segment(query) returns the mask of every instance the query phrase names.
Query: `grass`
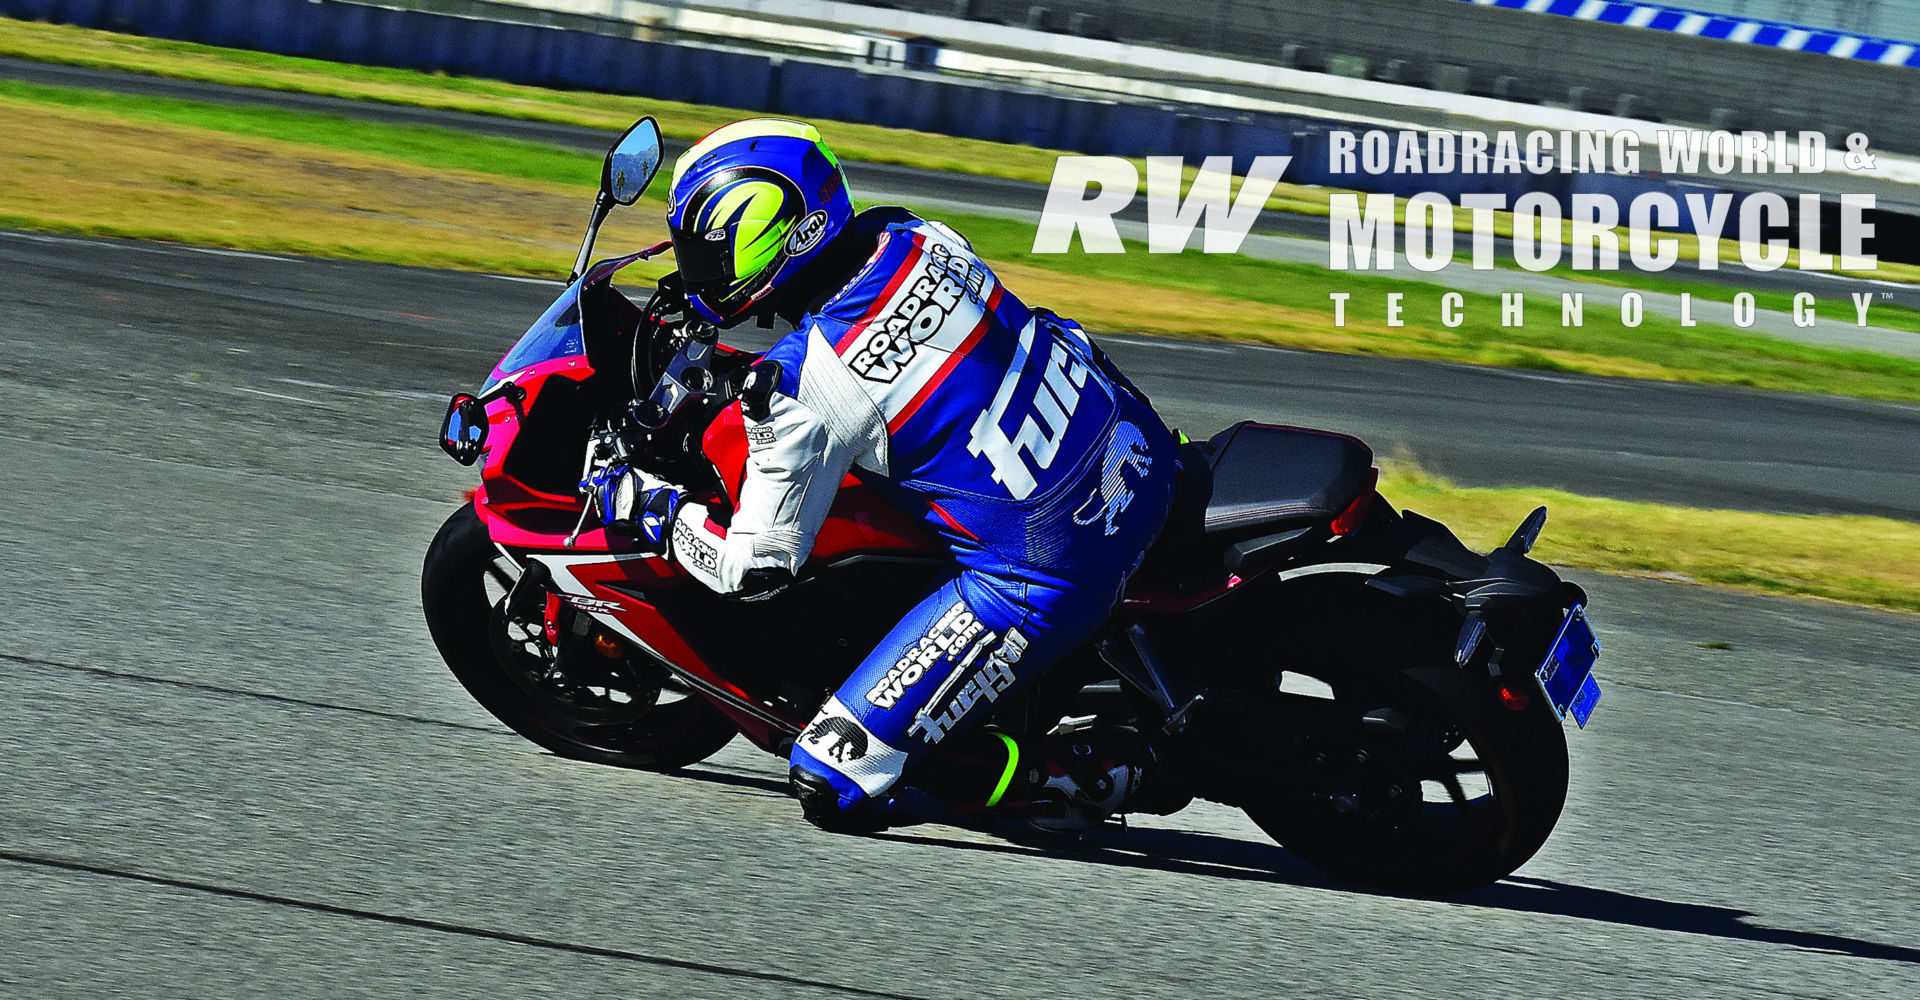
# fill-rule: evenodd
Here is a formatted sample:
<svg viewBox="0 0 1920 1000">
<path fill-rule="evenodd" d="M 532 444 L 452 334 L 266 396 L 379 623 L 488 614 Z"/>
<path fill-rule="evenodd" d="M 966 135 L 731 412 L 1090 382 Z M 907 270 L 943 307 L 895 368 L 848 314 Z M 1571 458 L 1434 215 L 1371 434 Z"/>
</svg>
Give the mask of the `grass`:
<svg viewBox="0 0 1920 1000">
<path fill-rule="evenodd" d="M 0 56 L 73 66 L 124 71 L 203 82 L 620 130 L 642 114 L 656 115 L 667 137 L 693 141 L 722 124 L 763 112 L 592 92 L 563 90 L 410 70 L 365 66 L 0 18 Z M 840 156 L 852 160 L 1048 183 L 1061 151 L 825 119 L 817 121 Z M 1328 197 L 1340 190 L 1282 182 L 1267 199 L 1266 210 L 1316 216 L 1329 215 Z M 1920 284 L 1920 266 L 1884 263 L 1876 271 L 1842 273 Z M 1692 235 L 1677 235 L 1680 259 L 1698 260 L 1698 241 Z M 1510 238 L 1515 230 L 1512 213 L 1495 212 L 1495 233 Z M 1721 259 L 1738 261 L 1738 243 L 1722 240 Z M 1470 232 L 1471 212 L 1455 211 L 1455 229 Z M 1405 222 L 1406 200 L 1395 198 L 1395 219 Z M 1183 173 L 1189 183 L 1198 172 L 1190 165 Z M 1144 159 L 1134 159 L 1135 167 L 1144 173 Z"/>
<path fill-rule="evenodd" d="M 1533 554 L 1545 562 L 1617 574 L 1654 575 L 1756 592 L 1817 597 L 1907 612 L 1920 612 L 1920 525 L 1881 518 L 1770 514 L 1685 508 L 1581 496 L 1554 490 L 1526 488 L 1463 488 L 1405 462 L 1385 461 L 1380 489 L 1398 507 L 1414 510 L 1444 522 L 1469 544 L 1483 551 L 1504 542 L 1528 511 L 1541 504 L 1549 506 L 1550 520 Z M 1707 643 L 1704 648 L 1729 648 L 1724 644 Z"/>
<path fill-rule="evenodd" d="M 48 136 L 49 141 L 0 151 L 13 182 L 0 196 L 0 219 L 12 225 L 513 273 L 553 274 L 576 237 L 580 209 L 598 175 L 597 158 L 559 148 L 441 128 L 381 123 L 307 111 L 154 98 L 0 81 L 0 123 L 18 135 Z M 1440 321 L 1441 286 L 1371 274 L 1333 274 L 1315 266 L 1224 255 L 1082 254 L 1032 255 L 1030 223 L 944 213 L 1024 295 L 1100 329 L 1251 340 L 1299 348 L 1911 400 L 1920 398 L 1920 362 L 1797 344 L 1707 325 L 1684 329 L 1665 317 L 1649 316 L 1639 329 L 1624 328 L 1615 312 L 1595 308 L 1580 329 L 1560 329 L 1557 300 L 1531 298 L 1529 325 L 1505 329 L 1496 296 L 1464 295 L 1466 322 L 1449 330 Z M 648 200 L 637 210 L 617 213 L 604 247 L 661 238 L 662 203 Z M 1334 327 L 1329 292 L 1350 292 L 1346 327 Z M 1405 326 L 1388 326 L 1387 300 L 1394 292 L 1405 296 Z M 278 184 L 298 177 L 299 198 Z"/>
</svg>

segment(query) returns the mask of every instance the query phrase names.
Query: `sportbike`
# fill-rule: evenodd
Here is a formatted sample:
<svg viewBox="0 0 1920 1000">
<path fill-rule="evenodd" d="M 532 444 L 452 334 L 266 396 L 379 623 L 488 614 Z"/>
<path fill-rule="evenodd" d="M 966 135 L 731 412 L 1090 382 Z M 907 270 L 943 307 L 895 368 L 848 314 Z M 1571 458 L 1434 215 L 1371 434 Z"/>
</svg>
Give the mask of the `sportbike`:
<svg viewBox="0 0 1920 1000">
<path fill-rule="evenodd" d="M 1026 690 L 1008 696 L 987 682 L 943 696 L 990 703 L 992 724 L 1016 736 L 1126 729 L 1148 738 L 1156 756 L 1148 793 L 1127 810 L 1168 814 L 1202 798 L 1240 808 L 1286 848 L 1331 874 L 1395 889 L 1445 892 L 1489 883 L 1513 871 L 1539 850 L 1558 820 L 1569 782 L 1564 717 L 1584 725 L 1600 696 L 1590 670 L 1599 650 L 1585 613 L 1586 594 L 1528 555 L 1547 513 L 1536 509 L 1500 548 L 1472 551 L 1440 523 L 1385 501 L 1369 447 L 1347 435 L 1242 421 L 1186 448 L 1170 523 L 1098 633 Z M 739 495 L 748 443 L 737 397 L 754 354 L 719 344 L 715 328 L 693 319 L 671 272 L 638 303 L 613 285 L 621 270 L 666 252 L 666 243 L 587 267 L 598 229 L 616 205 L 632 205 L 657 171 L 662 153 L 656 124 L 641 120 L 608 153 L 589 225 L 567 287 L 494 368 L 480 393 L 455 395 L 447 410 L 440 444 L 455 460 L 480 467 L 480 485 L 440 528 L 425 558 L 421 595 L 431 635 L 455 676 L 486 709 L 526 738 L 566 758 L 665 771 L 705 760 L 738 736 L 783 759 L 796 739 L 821 753 L 849 753 L 855 735 L 808 721 L 859 660 L 948 569 L 946 551 L 908 514 L 884 502 L 857 474 L 846 478 L 805 570 L 782 592 L 750 604 L 715 595 L 666 558 L 633 552 L 602 528 L 580 484 L 613 462 L 645 466 L 724 513 Z"/>
</svg>

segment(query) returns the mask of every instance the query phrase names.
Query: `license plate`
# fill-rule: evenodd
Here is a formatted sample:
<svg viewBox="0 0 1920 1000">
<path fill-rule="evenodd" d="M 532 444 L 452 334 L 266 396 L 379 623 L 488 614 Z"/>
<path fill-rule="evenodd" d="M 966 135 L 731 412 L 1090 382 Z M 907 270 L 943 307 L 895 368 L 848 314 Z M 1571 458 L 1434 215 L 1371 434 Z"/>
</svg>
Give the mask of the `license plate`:
<svg viewBox="0 0 1920 1000">
<path fill-rule="evenodd" d="M 1571 715 L 1578 726 L 1583 729 L 1602 696 L 1599 685 L 1592 675 L 1592 668 L 1601 650 L 1582 605 L 1576 605 L 1567 615 L 1547 655 L 1536 673 L 1556 711 L 1564 718 Z"/>
</svg>

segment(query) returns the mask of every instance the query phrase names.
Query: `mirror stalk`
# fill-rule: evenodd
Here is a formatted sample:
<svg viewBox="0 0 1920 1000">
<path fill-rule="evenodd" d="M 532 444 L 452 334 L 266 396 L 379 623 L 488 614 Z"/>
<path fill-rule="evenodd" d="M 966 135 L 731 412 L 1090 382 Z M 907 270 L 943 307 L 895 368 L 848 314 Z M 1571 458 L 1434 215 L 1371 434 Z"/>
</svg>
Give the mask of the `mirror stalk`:
<svg viewBox="0 0 1920 1000">
<path fill-rule="evenodd" d="M 613 201 L 603 189 L 595 198 L 589 223 L 578 255 L 566 282 L 570 286 L 586 271 L 593 247 L 599 230 L 613 207 Z"/>
</svg>

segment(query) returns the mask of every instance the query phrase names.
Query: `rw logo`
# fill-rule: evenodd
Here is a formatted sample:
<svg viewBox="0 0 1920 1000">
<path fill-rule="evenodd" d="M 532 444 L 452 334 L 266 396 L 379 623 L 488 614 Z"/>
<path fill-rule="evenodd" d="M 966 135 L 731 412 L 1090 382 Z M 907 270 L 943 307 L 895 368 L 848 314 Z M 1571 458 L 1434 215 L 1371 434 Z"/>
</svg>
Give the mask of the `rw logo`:
<svg viewBox="0 0 1920 1000">
<path fill-rule="evenodd" d="M 1203 253 L 1236 253 L 1292 158 L 1288 156 L 1256 156 L 1236 197 L 1230 197 L 1232 157 L 1212 155 L 1204 161 L 1183 202 L 1180 196 L 1184 163 L 1181 157 L 1147 157 L 1148 250 L 1153 253 L 1184 252 L 1196 227 L 1201 230 Z M 1119 157 L 1065 156 L 1058 158 L 1033 246 L 1033 253 L 1067 253 L 1077 231 L 1086 253 L 1125 253 L 1113 216 L 1131 204 L 1138 192 L 1141 177 L 1133 162 Z"/>
</svg>

